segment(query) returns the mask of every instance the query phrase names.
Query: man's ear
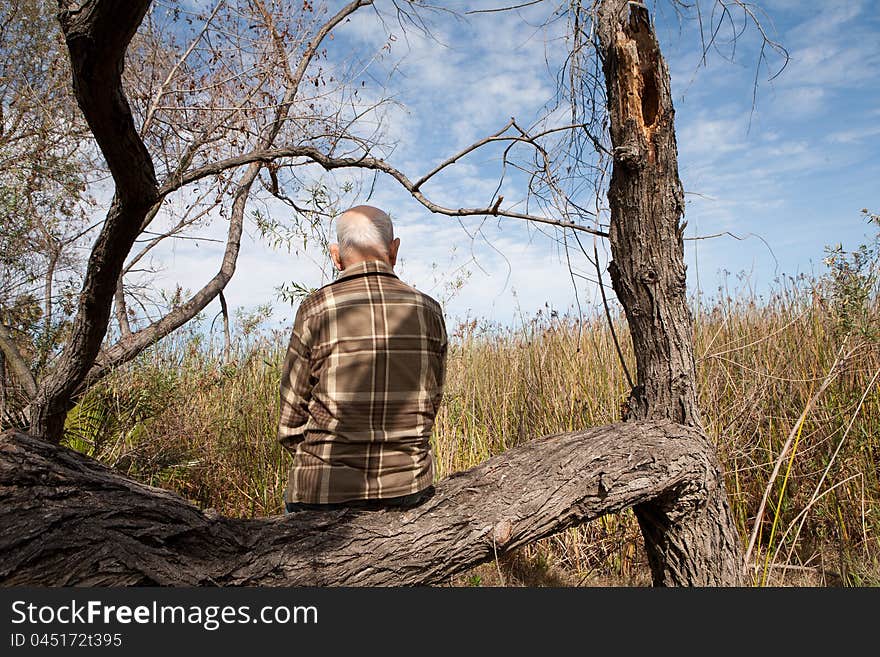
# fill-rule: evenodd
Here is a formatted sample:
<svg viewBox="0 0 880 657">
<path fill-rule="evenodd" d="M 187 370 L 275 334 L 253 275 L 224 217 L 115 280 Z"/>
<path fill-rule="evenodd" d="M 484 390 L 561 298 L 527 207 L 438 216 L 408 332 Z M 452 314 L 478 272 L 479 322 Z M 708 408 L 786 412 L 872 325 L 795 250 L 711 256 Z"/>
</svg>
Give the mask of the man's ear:
<svg viewBox="0 0 880 657">
<path fill-rule="evenodd" d="M 344 268 L 341 259 L 339 251 L 339 247 L 337 243 L 333 243 L 329 245 L 329 252 L 332 260 L 337 269 L 341 272 Z"/>
<path fill-rule="evenodd" d="M 396 264 L 398 252 L 400 244 L 400 238 L 395 238 L 391 243 L 389 249 L 389 258 L 391 266 L 394 267 Z"/>
</svg>

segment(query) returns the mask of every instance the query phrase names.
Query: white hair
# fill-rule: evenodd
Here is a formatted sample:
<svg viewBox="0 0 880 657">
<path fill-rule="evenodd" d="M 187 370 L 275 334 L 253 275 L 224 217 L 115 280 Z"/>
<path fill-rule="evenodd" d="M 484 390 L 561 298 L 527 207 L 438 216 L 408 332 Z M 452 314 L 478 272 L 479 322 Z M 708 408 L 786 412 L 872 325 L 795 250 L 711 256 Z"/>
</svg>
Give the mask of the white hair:
<svg viewBox="0 0 880 657">
<path fill-rule="evenodd" d="M 358 208 L 353 208 L 339 217 L 337 221 L 337 239 L 342 257 L 353 249 L 359 252 L 372 252 L 387 255 L 390 245 L 394 238 L 391 220 L 386 213 L 376 210 L 368 212 L 362 211 Z"/>
</svg>

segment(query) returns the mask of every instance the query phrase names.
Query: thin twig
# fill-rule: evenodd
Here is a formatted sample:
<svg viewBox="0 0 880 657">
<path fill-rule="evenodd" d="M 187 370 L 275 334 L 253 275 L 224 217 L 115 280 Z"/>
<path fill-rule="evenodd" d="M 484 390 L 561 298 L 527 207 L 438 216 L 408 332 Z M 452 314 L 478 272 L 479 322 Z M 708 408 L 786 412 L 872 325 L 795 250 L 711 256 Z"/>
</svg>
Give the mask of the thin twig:
<svg viewBox="0 0 880 657">
<path fill-rule="evenodd" d="M 465 11 L 465 15 L 489 13 L 494 13 L 514 10 L 538 4 L 544 1 L 542 0 L 532 0 L 530 1 L 515 5 L 489 9 Z"/>
<path fill-rule="evenodd" d="M 635 387 L 635 385 L 622 352 L 614 325 L 611 316 L 608 301 L 604 289 L 604 284 L 601 270 L 599 266 L 599 260 L 597 247 L 595 241 L 593 242 L 594 257 L 592 263 L 596 270 L 598 278 L 598 286 L 602 297 L 605 314 L 616 351 L 630 390 Z M 575 237 L 584 255 L 586 256 L 586 252 L 577 235 L 575 232 Z M 587 257 L 588 261 L 592 259 Z"/>
</svg>

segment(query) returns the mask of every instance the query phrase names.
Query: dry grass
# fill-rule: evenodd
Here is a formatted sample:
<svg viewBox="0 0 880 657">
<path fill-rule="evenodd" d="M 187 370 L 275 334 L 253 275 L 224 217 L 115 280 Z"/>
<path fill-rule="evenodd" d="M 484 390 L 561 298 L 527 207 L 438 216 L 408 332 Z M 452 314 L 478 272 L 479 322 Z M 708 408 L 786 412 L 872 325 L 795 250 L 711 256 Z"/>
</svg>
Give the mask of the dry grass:
<svg viewBox="0 0 880 657">
<path fill-rule="evenodd" d="M 745 541 L 751 531 L 758 506 L 769 484 L 768 503 L 757 540 L 755 583 L 773 585 L 880 585 L 880 393 L 880 340 L 868 330 L 842 333 L 838 316 L 804 281 L 792 281 L 767 300 L 726 296 L 695 313 L 697 372 L 704 426 L 718 446 L 737 525 Z M 68 420 L 68 443 L 149 482 L 172 488 L 203 507 L 213 507 L 226 514 L 248 517 L 279 513 L 288 462 L 274 441 L 280 361 L 287 336 L 273 336 L 240 348 L 232 363 L 224 366 L 198 335 L 188 334 L 165 342 L 91 392 Z M 533 437 L 618 421 L 627 388 L 608 328 L 601 318 L 581 322 L 572 317 L 539 315 L 514 331 L 475 322 L 453 328 L 444 404 L 437 418 L 433 437 L 439 477 L 467 468 Z M 452 580 L 453 585 L 642 585 L 650 583 L 640 536 L 632 511 L 573 528 Z M 808 402 L 841 352 L 846 356 L 834 371 L 832 382 L 807 413 L 794 454 L 785 457 L 784 475 L 769 481 L 775 461 Z M 867 326 L 880 324 L 876 304 L 868 309 Z M 617 327 L 623 343 L 629 343 L 622 320 Z"/>
</svg>

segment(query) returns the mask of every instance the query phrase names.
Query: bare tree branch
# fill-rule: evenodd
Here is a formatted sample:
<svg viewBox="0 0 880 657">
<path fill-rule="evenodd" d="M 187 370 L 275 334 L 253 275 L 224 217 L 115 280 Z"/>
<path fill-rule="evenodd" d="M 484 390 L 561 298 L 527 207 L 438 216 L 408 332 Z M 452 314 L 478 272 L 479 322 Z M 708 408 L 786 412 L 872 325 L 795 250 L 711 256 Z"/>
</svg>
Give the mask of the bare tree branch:
<svg viewBox="0 0 880 657">
<path fill-rule="evenodd" d="M 607 237 L 608 233 L 573 222 L 558 220 L 531 214 L 514 212 L 488 206 L 480 208 L 449 208 L 433 202 L 417 189 L 412 181 L 403 173 L 383 160 L 369 156 L 357 157 L 337 157 L 329 156 L 312 146 L 297 146 L 293 147 L 257 150 L 244 155 L 233 157 L 194 169 L 173 180 L 166 182 L 159 191 L 164 196 L 185 185 L 232 168 L 255 162 L 264 163 L 287 157 L 304 157 L 328 170 L 343 168 L 362 168 L 384 172 L 396 180 L 417 200 L 425 207 L 438 214 L 454 217 L 491 215 L 518 219 L 581 231 L 603 237 Z"/>
<path fill-rule="evenodd" d="M 465 15 L 503 12 L 510 11 L 534 5 L 539 4 L 545 0 L 531 0 L 526 2 L 514 5 L 506 6 L 495 8 L 478 10 L 465 11 Z"/>
<path fill-rule="evenodd" d="M 115 311 L 117 322 L 119 326 L 122 337 L 126 337 L 132 333 L 128 318 L 123 285 L 124 273 L 120 275 L 117 283 L 116 290 L 114 295 Z"/>
<path fill-rule="evenodd" d="M 169 85 L 181 66 L 187 59 L 199 43 L 204 37 L 211 23 L 226 0 L 219 0 L 206 20 L 201 30 L 196 37 L 192 39 L 189 46 L 179 59 L 174 64 L 157 90 L 150 103 L 147 109 L 146 115 L 141 127 L 140 134 L 145 135 L 151 124 L 156 111 L 158 103 L 167 90 Z"/>
</svg>

